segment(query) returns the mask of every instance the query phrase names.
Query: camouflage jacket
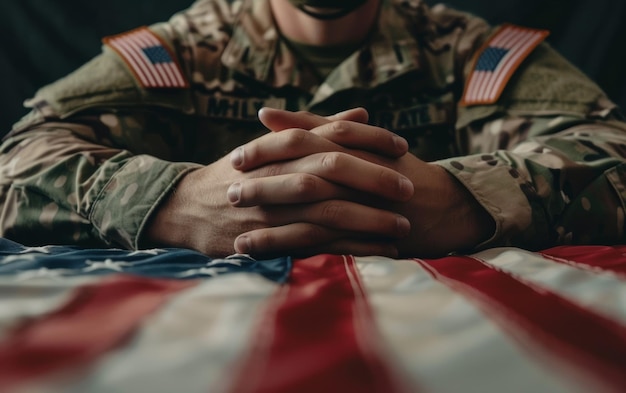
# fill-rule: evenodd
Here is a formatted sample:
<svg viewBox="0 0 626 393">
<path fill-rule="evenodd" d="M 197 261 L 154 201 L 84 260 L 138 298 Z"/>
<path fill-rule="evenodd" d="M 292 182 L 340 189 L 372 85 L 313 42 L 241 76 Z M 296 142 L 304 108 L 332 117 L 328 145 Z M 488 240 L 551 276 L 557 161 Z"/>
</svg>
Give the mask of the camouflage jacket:
<svg viewBox="0 0 626 393">
<path fill-rule="evenodd" d="M 275 29 L 267 1 L 200 0 L 171 19 L 148 28 L 178 65 L 185 83 L 175 88 L 149 88 L 112 45 L 103 45 L 103 53 L 67 77 L 41 89 L 27 104 L 34 109 L 15 126 L 0 148 L 0 235 L 30 244 L 71 243 L 92 246 L 141 247 L 146 222 L 159 203 L 187 172 L 209 163 L 243 143 L 266 132 L 257 120 L 256 110 L 263 106 L 330 114 L 359 105 L 370 110 L 371 122 L 395 131 L 409 140 L 412 154 L 442 166 L 464 184 L 496 221 L 496 234 L 481 247 L 503 245 L 537 248 L 566 243 L 611 243 L 624 241 L 624 223 L 626 127 L 620 120 L 615 106 L 597 86 L 543 42 L 526 56 L 495 100 L 470 103 L 463 96 L 469 79 L 481 67 L 475 59 L 498 30 L 477 17 L 441 6 L 429 8 L 419 0 L 383 0 L 377 28 L 361 48 L 346 58 L 325 80 L 293 53 Z"/>
</svg>

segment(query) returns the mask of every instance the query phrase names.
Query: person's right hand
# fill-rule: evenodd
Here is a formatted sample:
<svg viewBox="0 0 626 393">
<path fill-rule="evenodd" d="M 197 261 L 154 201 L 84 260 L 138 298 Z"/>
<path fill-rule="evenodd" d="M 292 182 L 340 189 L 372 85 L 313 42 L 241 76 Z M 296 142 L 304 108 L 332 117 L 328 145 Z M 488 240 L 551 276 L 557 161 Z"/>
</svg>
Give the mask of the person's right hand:
<svg viewBox="0 0 626 393">
<path fill-rule="evenodd" d="M 495 230 L 495 221 L 466 187 L 441 166 L 421 160 L 410 153 L 395 157 L 371 153 L 365 143 L 373 134 L 389 132 L 360 121 L 346 128 L 341 121 L 337 122 L 331 117 L 324 117 L 306 112 L 294 112 L 265 108 L 259 112 L 260 121 L 270 130 L 280 133 L 295 127 L 307 129 L 312 133 L 348 148 L 347 152 L 374 164 L 384 166 L 406 176 L 413 182 L 414 194 L 409 200 L 397 203 L 371 198 L 362 200 L 366 205 L 396 212 L 410 220 L 412 232 L 398 242 L 397 249 L 401 257 L 439 257 L 451 252 L 471 250 L 492 236 Z M 236 168 L 242 171 L 249 171 L 261 167 L 267 163 L 265 155 L 258 152 Z M 265 228 L 241 235 L 248 237 L 253 247 L 262 250 L 265 245 L 262 239 Z M 240 204 L 261 206 L 268 203 L 271 196 L 268 192 L 257 191 L 258 197 L 245 199 Z M 364 143 L 363 147 L 353 144 Z M 334 121 L 334 127 L 327 126 Z M 366 112 L 360 116 L 367 118 Z"/>
<path fill-rule="evenodd" d="M 269 255 L 287 254 L 296 255 L 309 255 L 319 253 L 398 256 L 395 244 L 409 233 L 410 225 L 407 219 L 395 213 L 360 204 L 358 200 L 365 194 L 393 202 L 407 201 L 413 194 L 413 186 L 409 179 L 393 170 L 364 160 L 346 152 L 346 146 L 354 146 L 383 155 L 395 157 L 405 154 L 408 147 L 397 140 L 393 133 L 373 128 L 369 135 L 345 133 L 347 140 L 340 145 L 320 136 L 302 129 L 292 129 L 277 133 L 269 133 L 233 151 L 231 155 L 223 158 L 212 164 L 189 173 L 182 179 L 170 196 L 157 210 L 148 225 L 147 236 L 153 244 L 191 248 L 215 257 L 246 251 L 246 237 L 238 235 L 260 228 L 271 228 L 264 232 L 265 249 Z M 253 156 L 257 152 L 264 152 L 267 165 L 251 171 L 242 172 L 235 169 L 237 163 Z M 237 200 L 268 199 L 267 195 L 251 195 L 256 189 L 270 194 L 272 203 L 261 206 L 242 206 Z M 349 129 L 354 122 L 346 120 L 339 123 Z M 344 113 L 345 118 L 358 117 L 357 113 Z M 247 185 L 243 191 L 239 184 L 245 180 Z M 331 122 L 328 127 L 336 127 L 338 122 Z M 241 191 L 247 193 L 242 199 Z"/>
</svg>

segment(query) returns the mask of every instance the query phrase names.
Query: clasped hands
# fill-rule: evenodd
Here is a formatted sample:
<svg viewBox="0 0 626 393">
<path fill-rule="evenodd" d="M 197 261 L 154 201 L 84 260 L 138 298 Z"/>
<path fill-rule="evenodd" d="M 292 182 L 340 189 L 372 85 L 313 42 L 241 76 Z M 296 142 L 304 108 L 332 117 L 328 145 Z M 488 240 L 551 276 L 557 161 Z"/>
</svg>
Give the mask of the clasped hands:
<svg viewBox="0 0 626 393">
<path fill-rule="evenodd" d="M 289 255 L 303 256 L 322 253 L 390 256 L 439 256 L 451 251 L 470 248 L 489 237 L 493 231 L 493 220 L 464 187 L 441 166 L 422 161 L 409 153 L 406 140 L 384 129 L 366 124 L 368 115 L 364 109 L 357 108 L 328 117 L 322 117 L 306 112 L 293 112 L 264 108 L 259 113 L 260 120 L 271 132 L 240 147 L 216 162 L 184 176 L 168 200 L 159 206 L 147 229 L 147 236 L 152 243 L 192 248 L 212 256 L 223 256 L 237 252 L 256 256 Z"/>
</svg>

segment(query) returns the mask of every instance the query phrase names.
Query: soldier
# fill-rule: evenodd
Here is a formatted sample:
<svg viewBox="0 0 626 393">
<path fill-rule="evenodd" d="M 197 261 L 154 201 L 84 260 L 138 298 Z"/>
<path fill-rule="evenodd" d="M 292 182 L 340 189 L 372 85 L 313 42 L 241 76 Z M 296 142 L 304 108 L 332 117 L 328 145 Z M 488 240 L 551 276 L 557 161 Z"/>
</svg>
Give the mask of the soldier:
<svg viewBox="0 0 626 393">
<path fill-rule="evenodd" d="M 29 244 L 71 243 L 95 247 L 115 246 L 133 249 L 155 246 L 189 247 L 215 257 L 237 252 L 255 255 L 333 253 L 399 256 L 436 256 L 505 244 L 534 249 L 560 244 L 614 243 L 624 241 L 624 220 L 626 129 L 615 106 L 596 85 L 544 43 L 547 32 L 510 25 L 492 26 L 475 16 L 439 5 L 431 8 L 419 0 L 246 0 L 200 0 L 168 21 L 104 39 L 103 53 L 66 78 L 42 89 L 28 103 L 33 111 L 15 125 L 0 149 L 0 235 Z"/>
</svg>

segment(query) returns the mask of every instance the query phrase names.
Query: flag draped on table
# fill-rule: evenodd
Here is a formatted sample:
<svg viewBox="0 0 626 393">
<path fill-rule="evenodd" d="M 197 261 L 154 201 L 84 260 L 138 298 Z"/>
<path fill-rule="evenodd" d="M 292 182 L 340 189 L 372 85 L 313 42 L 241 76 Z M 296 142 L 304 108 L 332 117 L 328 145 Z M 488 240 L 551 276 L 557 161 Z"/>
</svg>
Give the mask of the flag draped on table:
<svg viewBox="0 0 626 393">
<path fill-rule="evenodd" d="M 496 248 L 468 256 L 451 256 L 439 259 L 396 260 L 387 258 L 322 255 L 296 260 L 287 257 L 258 261 L 241 254 L 224 259 L 211 259 L 194 251 L 175 249 L 130 251 L 116 250 L 85 250 L 74 247 L 26 247 L 0 238 L 0 392 L 331 392 L 340 391 L 377 392 L 429 391 L 436 392 L 553 392 L 626 391 L 626 247 L 559 247 L 535 253 L 513 248 Z"/>
</svg>

